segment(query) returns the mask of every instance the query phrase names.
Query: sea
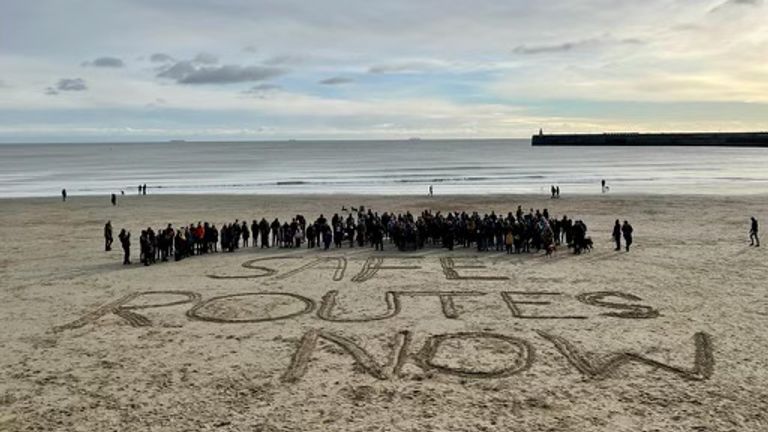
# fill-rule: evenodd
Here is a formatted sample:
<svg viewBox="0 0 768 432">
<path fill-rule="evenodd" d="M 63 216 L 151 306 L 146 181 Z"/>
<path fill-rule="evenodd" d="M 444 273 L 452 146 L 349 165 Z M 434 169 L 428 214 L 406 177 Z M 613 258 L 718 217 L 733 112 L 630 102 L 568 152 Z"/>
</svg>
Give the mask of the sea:
<svg viewBox="0 0 768 432">
<path fill-rule="evenodd" d="M 432 184 L 435 194 L 548 194 L 552 185 L 560 186 L 561 195 L 601 193 L 601 180 L 605 180 L 611 194 L 703 194 L 736 195 L 768 193 L 768 149 L 750 148 L 628 147 L 532 147 L 529 139 L 459 140 L 411 140 L 397 141 L 162 142 L 130 143 L 0 144 L 0 198 L 58 196 L 64 187 L 70 195 L 138 194 L 138 185 L 147 184 L 147 194 L 382 194 L 425 195 Z"/>
</svg>

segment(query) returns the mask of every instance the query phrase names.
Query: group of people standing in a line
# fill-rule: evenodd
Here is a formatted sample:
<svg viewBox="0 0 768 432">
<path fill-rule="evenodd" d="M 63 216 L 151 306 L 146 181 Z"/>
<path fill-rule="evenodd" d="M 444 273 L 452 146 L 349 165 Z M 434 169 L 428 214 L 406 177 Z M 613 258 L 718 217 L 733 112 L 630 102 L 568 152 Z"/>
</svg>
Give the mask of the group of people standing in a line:
<svg viewBox="0 0 768 432">
<path fill-rule="evenodd" d="M 475 248 L 479 251 L 495 251 L 518 254 L 544 251 L 550 256 L 560 245 L 567 245 L 576 255 L 592 248 L 592 241 L 587 234 L 587 226 L 582 220 L 573 220 L 565 216 L 561 218 L 550 215 L 547 209 L 524 212 L 519 205 L 516 212 L 505 215 L 454 212 L 445 213 L 426 210 L 416 217 L 411 213 L 379 213 L 369 210 L 353 208 L 346 217 L 335 213 L 329 220 L 322 214 L 311 223 L 302 215 L 297 215 L 287 222 L 275 218 L 271 223 L 265 218 L 249 222 L 236 220 L 218 227 L 213 223 L 201 222 L 176 229 L 171 224 L 156 230 L 149 227 L 141 232 L 139 239 L 141 263 L 146 266 L 171 259 L 180 260 L 187 257 L 215 252 L 232 252 L 241 247 L 279 248 L 298 248 L 304 245 L 310 249 L 320 248 L 325 249 L 340 248 L 346 243 L 350 247 L 370 247 L 377 251 L 384 250 L 385 241 L 401 251 L 410 251 L 432 246 L 452 250 L 456 247 Z M 118 236 L 124 253 L 123 264 L 130 264 L 131 233 L 122 228 Z M 109 251 L 113 242 L 112 222 L 107 222 L 104 228 L 105 250 Z M 624 223 L 629 229 L 623 231 L 627 245 L 631 244 L 631 225 Z"/>
</svg>

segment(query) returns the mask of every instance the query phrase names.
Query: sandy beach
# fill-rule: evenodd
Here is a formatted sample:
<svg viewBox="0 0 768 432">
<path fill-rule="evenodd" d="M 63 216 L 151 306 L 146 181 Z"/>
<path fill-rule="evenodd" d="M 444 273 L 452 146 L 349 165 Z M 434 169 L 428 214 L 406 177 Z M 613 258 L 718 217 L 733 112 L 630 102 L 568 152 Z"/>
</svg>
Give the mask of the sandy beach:
<svg viewBox="0 0 768 432">
<path fill-rule="evenodd" d="M 540 196 L 455 196 L 417 197 L 208 195 L 119 197 L 119 207 L 111 207 L 108 197 L 2 199 L 0 207 L 0 430 L 15 431 L 678 431 L 759 431 L 768 429 L 768 310 L 766 249 L 748 247 L 749 216 L 765 220 L 768 195 L 734 197 L 606 194 L 552 199 Z M 133 231 L 133 261 L 138 263 L 138 233 L 142 228 L 210 221 L 216 223 L 304 214 L 308 220 L 359 205 L 378 211 L 513 211 L 518 205 L 585 220 L 596 249 L 578 257 L 561 248 L 551 259 L 541 254 L 509 255 L 459 247 L 453 252 L 431 247 L 410 253 L 347 247 L 331 250 L 246 248 L 150 266 L 122 266 L 119 241 L 110 253 L 103 250 L 103 223 Z M 610 235 L 614 219 L 630 220 L 636 231 L 632 252 L 614 252 Z"/>
</svg>

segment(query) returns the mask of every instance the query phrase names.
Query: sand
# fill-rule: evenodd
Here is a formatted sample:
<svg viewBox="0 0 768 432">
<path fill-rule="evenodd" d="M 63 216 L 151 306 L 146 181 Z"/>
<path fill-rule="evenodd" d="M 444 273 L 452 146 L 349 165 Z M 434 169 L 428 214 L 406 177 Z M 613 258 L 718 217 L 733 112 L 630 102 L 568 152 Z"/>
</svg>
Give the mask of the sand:
<svg viewBox="0 0 768 432">
<path fill-rule="evenodd" d="M 0 200 L 0 430 L 17 431 L 668 431 L 768 431 L 768 311 L 766 250 L 748 247 L 749 216 L 763 217 L 768 196 L 730 198 L 710 196 L 602 196 L 567 197 L 557 200 L 528 196 L 440 197 L 271 196 L 172 196 L 120 197 L 120 207 L 110 207 L 108 198 L 32 199 Z M 514 210 L 518 204 L 586 220 L 596 247 L 591 253 L 575 256 L 560 249 L 553 257 L 483 253 L 459 248 L 453 253 L 431 248 L 411 253 L 354 248 L 329 251 L 251 248 L 151 266 L 122 266 L 119 244 L 109 253 L 103 251 L 102 226 L 107 219 L 134 232 L 134 261 L 138 261 L 138 232 L 142 227 L 205 221 L 215 222 L 303 214 L 312 218 L 358 204 L 378 210 Z M 615 218 L 629 219 L 635 227 L 636 242 L 631 253 L 613 252 L 609 233 Z"/>
</svg>

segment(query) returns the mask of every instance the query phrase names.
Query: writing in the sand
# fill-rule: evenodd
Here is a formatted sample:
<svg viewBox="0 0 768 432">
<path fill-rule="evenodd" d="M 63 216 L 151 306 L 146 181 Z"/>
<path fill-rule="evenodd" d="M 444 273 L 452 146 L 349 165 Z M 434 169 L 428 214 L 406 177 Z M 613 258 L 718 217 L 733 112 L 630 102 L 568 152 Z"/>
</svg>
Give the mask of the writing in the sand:
<svg viewBox="0 0 768 432">
<path fill-rule="evenodd" d="M 280 268 L 270 263 L 277 262 L 305 261 L 302 257 L 294 256 L 273 256 L 249 260 L 241 265 L 249 271 L 245 273 L 223 275 L 219 274 L 209 274 L 208 277 L 215 279 L 251 279 L 273 277 L 277 280 L 287 279 L 308 271 L 322 271 L 330 267 L 333 271 L 332 280 L 336 282 L 343 280 L 349 266 L 349 259 L 343 256 L 314 258 L 305 263 L 282 272 Z M 377 256 L 365 258 L 359 270 L 349 280 L 355 283 L 363 283 L 383 274 L 392 274 L 391 271 L 422 270 L 418 263 L 425 257 L 417 256 L 402 256 L 395 258 L 388 258 Z M 488 268 L 475 258 L 458 258 L 444 257 L 439 259 L 443 275 L 449 280 L 504 281 L 509 280 L 509 276 L 494 274 L 477 274 L 478 271 L 483 271 Z M 401 261 L 394 264 L 388 261 Z"/>
<path fill-rule="evenodd" d="M 509 318 L 524 320 L 584 320 L 590 317 L 585 314 L 556 314 L 546 311 L 563 295 L 558 292 L 536 292 L 514 291 L 489 292 L 473 291 L 386 291 L 381 302 L 385 311 L 372 314 L 342 314 L 336 313 L 339 291 L 330 289 L 318 301 L 305 295 L 282 292 L 247 292 L 213 297 L 203 300 L 200 294 L 190 291 L 149 291 L 133 293 L 101 307 L 68 324 L 56 327 L 55 331 L 79 328 L 91 323 L 108 314 L 114 314 L 136 327 L 149 326 L 153 323 L 135 310 L 158 308 L 188 304 L 192 306 L 185 312 L 189 319 L 217 323 L 249 323 L 272 322 L 298 318 L 304 315 L 309 315 L 323 321 L 338 323 L 364 323 L 392 319 L 400 315 L 407 300 L 414 298 L 434 298 L 439 306 L 435 311 L 448 319 L 458 319 L 463 316 L 456 303 L 469 298 L 495 300 L 505 308 Z M 581 293 L 574 297 L 576 302 L 597 308 L 594 315 L 626 319 L 646 319 L 659 317 L 659 312 L 651 306 L 638 303 L 642 299 L 631 294 L 619 292 L 600 291 Z M 266 313 L 262 315 L 246 309 L 257 303 L 281 303 L 286 311 L 278 314 Z M 181 299 L 157 304 L 132 304 L 138 297 L 173 296 Z M 238 313 L 245 310 L 246 314 Z"/>
<path fill-rule="evenodd" d="M 441 313 L 447 319 L 457 319 L 461 316 L 455 302 L 468 298 L 488 297 L 495 298 L 507 309 L 511 318 L 528 320 L 587 319 L 584 315 L 533 314 L 531 309 L 549 307 L 562 293 L 513 291 L 489 292 L 427 291 L 386 291 L 383 300 L 386 310 L 376 315 L 342 315 L 335 312 L 338 292 L 330 289 L 319 301 L 299 294 L 280 292 L 247 292 L 205 299 L 198 293 L 190 291 L 152 291 L 132 293 L 97 309 L 68 324 L 55 328 L 55 332 L 79 328 L 112 313 L 135 327 L 151 326 L 152 322 L 137 310 L 189 305 L 186 314 L 189 319 L 223 324 L 271 322 L 298 318 L 304 315 L 313 315 L 319 320 L 337 323 L 361 323 L 395 318 L 401 311 L 405 300 L 414 297 L 431 297 L 436 299 Z M 376 379 L 387 380 L 399 378 L 404 366 L 409 363 L 425 371 L 474 379 L 505 378 L 522 373 L 532 366 L 536 358 L 534 345 L 528 340 L 511 335 L 491 332 L 472 332 L 444 333 L 428 336 L 419 349 L 413 348 L 413 333 L 407 330 L 393 334 L 389 355 L 380 360 L 351 338 L 336 332 L 312 328 L 302 335 L 281 379 L 286 382 L 296 382 L 306 375 L 319 341 L 341 347 L 341 354 L 350 356 L 365 373 Z M 614 376 L 628 364 L 642 365 L 669 373 L 686 380 L 701 381 L 711 377 L 714 367 L 711 337 L 702 331 L 693 335 L 695 351 L 693 365 L 689 368 L 665 363 L 634 352 L 622 351 L 599 355 L 588 351 L 562 336 L 536 329 L 536 333 L 541 340 L 551 345 L 577 372 L 590 379 L 596 379 Z M 620 319 L 646 319 L 658 317 L 659 313 L 654 307 L 638 303 L 641 299 L 629 293 L 602 291 L 581 293 L 574 298 L 582 304 L 597 308 L 599 315 Z M 441 351 L 456 343 L 488 343 L 496 344 L 483 357 L 497 357 L 503 352 L 500 366 L 493 367 L 449 364 L 441 356 Z M 247 302 L 254 299 L 278 300 L 294 306 L 291 310 L 277 315 L 257 315 L 244 316 L 231 313 L 237 302 Z M 139 302 L 156 296 L 175 297 L 172 301 L 153 304 Z"/>
<path fill-rule="evenodd" d="M 289 320 L 313 320 L 353 328 L 361 323 L 379 322 L 415 312 L 422 316 L 452 320 L 493 319 L 494 315 L 505 323 L 515 322 L 542 323 L 560 320 L 586 320 L 596 318 L 620 320 L 646 320 L 660 317 L 660 311 L 632 293 L 615 290 L 588 291 L 570 295 L 552 290 L 529 291 L 513 285 L 506 276 L 492 273 L 482 262 L 469 258 L 439 258 L 441 272 L 450 285 L 463 281 L 501 281 L 506 289 L 501 290 L 411 289 L 391 289 L 374 295 L 374 299 L 353 291 L 341 295 L 338 289 L 329 289 L 317 296 L 275 290 L 237 293 L 206 298 L 197 292 L 177 290 L 134 292 L 92 311 L 72 322 L 55 328 L 56 332 L 83 327 L 108 315 L 116 316 L 135 327 L 152 326 L 152 322 L 143 310 L 185 306 L 187 319 L 225 325 L 263 324 Z M 429 373 L 476 379 L 504 378 L 522 373 L 531 367 L 536 360 L 534 343 L 517 335 L 486 331 L 428 334 L 420 346 L 415 346 L 413 333 L 409 330 L 394 332 L 385 358 L 377 358 L 367 347 L 341 332 L 324 329 L 309 329 L 300 338 L 281 378 L 287 382 L 295 382 L 305 376 L 313 360 L 320 357 L 317 347 L 320 343 L 338 346 L 333 355 L 350 356 L 364 373 L 382 381 L 399 378 L 406 363 Z M 537 340 L 553 347 L 575 371 L 590 379 L 604 378 L 638 370 L 627 365 L 643 366 L 688 380 L 706 380 L 712 375 L 714 366 L 711 336 L 701 332 L 693 334 L 694 354 L 693 365 L 689 368 L 662 362 L 635 352 L 623 351 L 599 354 L 590 352 L 564 336 L 540 329 L 533 329 Z M 285 270 L 278 267 L 299 257 L 280 256 L 256 259 L 244 262 L 245 273 L 208 276 L 220 280 L 260 278 L 287 279 L 305 272 L 325 272 L 328 285 L 344 280 L 348 264 L 346 257 L 324 257 L 301 261 Z M 368 257 L 348 281 L 358 284 L 399 271 L 422 270 L 418 257 L 398 257 L 399 263 L 384 257 Z M 472 346 L 473 354 L 458 364 L 444 353 Z M 373 313 L 370 309 L 371 299 L 377 306 Z M 485 288 L 487 283 L 474 284 Z"/>
</svg>

